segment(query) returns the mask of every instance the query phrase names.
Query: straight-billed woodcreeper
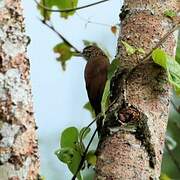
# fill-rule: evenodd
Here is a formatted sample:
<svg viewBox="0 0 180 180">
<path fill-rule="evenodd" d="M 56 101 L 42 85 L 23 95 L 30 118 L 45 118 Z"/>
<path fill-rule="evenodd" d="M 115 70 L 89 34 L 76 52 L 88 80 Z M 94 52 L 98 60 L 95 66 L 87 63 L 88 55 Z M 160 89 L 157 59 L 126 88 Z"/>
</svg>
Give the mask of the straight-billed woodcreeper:
<svg viewBox="0 0 180 180">
<path fill-rule="evenodd" d="M 88 46 L 83 49 L 83 56 L 87 61 L 87 62 L 84 73 L 85 80 L 87 93 L 89 98 L 90 103 L 93 108 L 95 112 L 96 116 L 101 112 L 101 102 L 103 93 L 107 79 L 108 70 L 109 64 L 109 60 L 108 58 L 102 50 L 96 46 Z M 96 124 L 99 126 L 99 123 Z M 98 127 L 98 128 L 99 129 L 101 127 Z"/>
</svg>

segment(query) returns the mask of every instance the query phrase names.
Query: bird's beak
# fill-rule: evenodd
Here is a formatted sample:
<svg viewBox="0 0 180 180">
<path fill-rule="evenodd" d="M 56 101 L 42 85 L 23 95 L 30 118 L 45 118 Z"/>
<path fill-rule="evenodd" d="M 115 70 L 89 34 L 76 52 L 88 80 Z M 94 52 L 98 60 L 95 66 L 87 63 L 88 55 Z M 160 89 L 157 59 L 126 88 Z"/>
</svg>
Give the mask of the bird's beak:
<svg viewBox="0 0 180 180">
<path fill-rule="evenodd" d="M 74 54 L 74 56 L 79 57 L 84 57 L 82 52 L 78 52 Z"/>
</svg>

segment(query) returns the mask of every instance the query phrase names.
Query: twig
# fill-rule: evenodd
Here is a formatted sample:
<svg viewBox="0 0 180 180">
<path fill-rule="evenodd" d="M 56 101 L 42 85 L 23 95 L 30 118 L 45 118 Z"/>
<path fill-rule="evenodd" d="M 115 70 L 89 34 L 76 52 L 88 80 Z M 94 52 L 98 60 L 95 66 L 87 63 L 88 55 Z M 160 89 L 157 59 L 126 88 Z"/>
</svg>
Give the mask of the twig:
<svg viewBox="0 0 180 180">
<path fill-rule="evenodd" d="M 76 12 L 76 14 L 79 18 L 81 20 L 87 23 L 85 25 L 87 26 L 89 24 L 94 24 L 108 27 L 112 27 L 112 25 L 98 22 L 96 22 L 89 20 L 89 17 L 88 19 L 81 16 Z M 117 25 L 116 27 L 118 28 Z"/>
<path fill-rule="evenodd" d="M 87 125 L 89 126 L 86 126 L 82 133 L 80 137 L 80 144 L 84 143 L 83 142 L 83 138 L 84 134 L 89 127 L 95 122 L 102 118 L 103 114 L 102 116 L 102 113 L 99 113 L 98 117 L 97 115 L 96 117 L 92 122 Z M 109 110 L 116 102 L 118 99 L 117 97 L 114 101 L 113 99 L 113 103 L 112 101 L 108 106 L 108 108 L 105 113 L 106 114 Z"/>
<path fill-rule="evenodd" d="M 160 40 L 151 50 L 145 57 L 143 57 L 140 63 L 131 69 L 126 78 L 126 80 L 127 80 L 134 70 L 138 68 L 140 66 L 144 64 L 151 56 L 154 50 L 156 49 L 165 42 L 170 35 L 180 27 L 180 22 L 179 22 L 173 26 Z M 150 63 L 154 63 L 150 61 L 148 64 Z"/>
<path fill-rule="evenodd" d="M 143 59 L 141 63 L 145 63 L 144 62 L 151 57 L 151 55 L 155 49 L 156 49 L 165 42 L 168 37 L 175 31 L 179 28 L 180 24 L 179 22 L 178 24 L 176 24 L 163 36 L 160 40 L 151 50 Z"/>
<path fill-rule="evenodd" d="M 93 6 L 106 2 L 111 0 L 103 0 L 93 3 L 79 7 L 74 8 L 70 8 L 61 10 L 57 10 L 49 8 L 41 4 L 36 0 L 34 0 L 37 5 L 42 8 L 46 10 L 46 11 L 55 12 L 67 12 L 68 13 L 69 12 L 78 10 L 87 8 Z"/>
<path fill-rule="evenodd" d="M 167 143 L 168 142 L 165 142 L 165 146 L 171 158 L 171 159 L 178 170 L 180 173 L 180 164 L 179 163 L 174 156 L 172 152 Z"/>
<path fill-rule="evenodd" d="M 87 126 L 86 126 L 81 135 L 80 140 L 81 145 L 83 143 L 83 139 L 82 141 L 84 134 L 89 127 L 100 118 L 98 117 L 97 117 Z"/>
<path fill-rule="evenodd" d="M 76 53 L 80 53 L 81 55 L 81 51 L 80 51 L 75 47 L 61 34 L 56 30 L 52 24 L 51 25 L 46 22 L 46 21 L 39 19 L 40 21 L 54 32 L 68 45 L 75 50 Z"/>
<path fill-rule="evenodd" d="M 96 134 L 97 130 L 97 127 L 96 129 L 91 137 L 91 138 L 88 144 L 86 149 L 83 154 L 81 158 L 81 160 L 79 164 L 78 168 L 76 172 L 72 178 L 72 180 L 75 180 L 77 176 L 77 175 L 81 169 L 86 157 L 87 152 Z"/>
<path fill-rule="evenodd" d="M 82 166 L 85 160 L 86 155 L 90 145 L 91 145 L 92 142 L 94 138 L 97 131 L 97 127 L 96 130 L 94 132 L 93 136 L 92 136 L 90 141 L 89 142 L 89 143 L 84 152 L 82 158 L 81 156 L 81 161 L 78 167 L 78 169 L 76 173 L 73 177 L 72 179 L 72 180 L 76 180 L 74 179 L 73 178 L 77 178 L 76 177 Z M 89 127 L 95 122 L 97 121 L 103 116 L 101 112 L 88 126 L 84 129 L 80 137 L 80 144 L 84 143 L 83 142 L 83 138 L 84 134 Z M 107 113 L 112 105 L 115 104 L 118 98 L 116 98 L 108 107 L 108 108 L 105 113 Z"/>
</svg>

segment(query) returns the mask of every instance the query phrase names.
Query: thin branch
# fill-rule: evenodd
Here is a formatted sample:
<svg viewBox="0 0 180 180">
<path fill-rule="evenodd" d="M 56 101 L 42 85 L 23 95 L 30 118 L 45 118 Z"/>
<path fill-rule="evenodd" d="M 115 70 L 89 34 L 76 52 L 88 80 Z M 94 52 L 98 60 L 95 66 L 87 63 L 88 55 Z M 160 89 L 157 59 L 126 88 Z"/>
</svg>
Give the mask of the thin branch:
<svg viewBox="0 0 180 180">
<path fill-rule="evenodd" d="M 86 146 L 85 153 L 84 151 L 82 158 L 81 156 L 81 160 L 79 165 L 77 171 L 73 177 L 72 180 L 75 180 L 76 177 L 79 171 L 80 171 L 83 164 L 85 160 L 86 155 L 89 149 L 89 147 L 91 144 L 94 138 L 97 131 L 97 127 L 95 131 L 94 132 L 94 133 L 91 138 L 89 142 L 87 148 Z M 83 144 L 83 138 L 84 134 L 86 131 L 93 123 L 98 121 L 99 120 L 103 117 L 102 113 L 99 113 L 99 115 L 85 128 L 82 133 L 80 137 L 80 144 Z M 116 98 L 108 107 L 108 108 L 105 113 L 107 113 L 112 105 L 115 104 L 118 98 Z"/>
<path fill-rule="evenodd" d="M 86 126 L 82 133 L 80 137 L 80 144 L 84 143 L 83 142 L 83 138 L 84 134 L 89 127 L 95 122 L 96 122 L 102 118 L 103 116 L 102 112 L 101 114 L 100 112 L 95 118 L 95 119 L 91 121 L 88 125 L 89 126 Z M 118 99 L 117 97 L 114 101 L 113 99 L 113 103 L 112 101 L 108 106 L 108 107 L 105 113 L 106 114 L 109 110 L 116 102 Z"/>
<path fill-rule="evenodd" d="M 142 58 L 141 62 L 137 65 L 131 69 L 126 79 L 128 79 L 128 78 L 132 73 L 133 71 L 137 69 L 137 68 L 145 63 L 151 56 L 154 50 L 156 49 L 164 43 L 170 35 L 178 29 L 179 29 L 180 25 L 180 22 L 179 22 L 173 26 L 160 40 L 151 50 L 144 58 Z M 151 61 L 149 62 L 148 61 L 148 65 L 150 63 L 150 64 L 154 62 Z"/>
<path fill-rule="evenodd" d="M 179 163 L 174 156 L 174 155 L 168 145 L 166 141 L 165 143 L 165 146 L 171 158 L 171 159 L 179 172 L 180 172 L 180 164 Z"/>
<path fill-rule="evenodd" d="M 81 51 L 80 51 L 74 46 L 61 34 L 56 30 L 52 24 L 51 25 L 49 24 L 45 21 L 40 19 L 40 21 L 54 32 L 60 37 L 63 41 L 64 42 L 68 45 L 75 50 L 76 53 L 80 53 L 81 55 Z"/>
<path fill-rule="evenodd" d="M 81 158 L 81 160 L 79 164 L 78 168 L 76 172 L 72 178 L 72 180 L 75 180 L 84 163 L 86 156 L 86 155 L 91 144 L 96 134 L 97 130 L 97 128 L 96 128 L 92 136 L 91 137 L 91 138 L 86 148 L 86 149 L 83 154 Z"/>
<path fill-rule="evenodd" d="M 74 8 L 70 8 L 61 10 L 57 10 L 49 8 L 41 4 L 36 0 L 34 0 L 37 5 L 42 8 L 46 10 L 46 11 L 55 12 L 67 12 L 68 13 L 69 12 L 78 10 L 87 8 L 93 6 L 106 2 L 111 0 L 102 0 L 98 2 L 93 3 L 79 7 Z"/>
<path fill-rule="evenodd" d="M 108 27 L 112 27 L 112 25 L 98 22 L 92 21 L 88 18 L 88 19 L 81 16 L 76 12 L 76 14 L 79 18 L 81 20 L 87 23 L 85 25 L 87 26 L 89 24 L 94 24 Z M 116 27 L 118 28 L 117 25 Z"/>
<path fill-rule="evenodd" d="M 170 35 L 179 28 L 180 24 L 180 21 L 179 23 L 174 25 L 160 40 L 151 50 L 147 55 L 143 58 L 142 63 L 149 59 L 151 56 L 151 55 L 155 49 L 156 49 L 165 42 Z"/>
</svg>

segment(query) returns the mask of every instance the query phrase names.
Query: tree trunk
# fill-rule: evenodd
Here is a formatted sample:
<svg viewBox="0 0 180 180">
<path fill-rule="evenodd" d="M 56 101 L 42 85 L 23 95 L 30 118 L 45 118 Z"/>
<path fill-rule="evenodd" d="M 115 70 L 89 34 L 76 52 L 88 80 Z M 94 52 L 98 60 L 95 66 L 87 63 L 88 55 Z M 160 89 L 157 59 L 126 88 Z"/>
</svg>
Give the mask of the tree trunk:
<svg viewBox="0 0 180 180">
<path fill-rule="evenodd" d="M 143 48 L 147 55 L 160 40 L 174 25 L 171 19 L 164 16 L 164 10 L 170 10 L 179 11 L 179 2 L 172 0 L 153 0 L 149 1 L 145 0 L 125 0 L 120 16 L 121 20 L 121 30 L 118 42 L 118 52 L 116 58 L 120 59 L 120 70 L 117 71 L 111 83 L 111 102 L 114 102 L 105 120 L 101 139 L 98 148 L 97 156 L 96 173 L 95 179 L 119 180 L 132 179 L 142 180 L 153 179 L 159 179 L 160 174 L 166 128 L 168 119 L 168 114 L 170 98 L 170 87 L 167 81 L 167 75 L 163 69 L 153 63 L 152 59 L 149 59 L 145 62 L 141 64 L 144 54 L 138 53 L 128 56 L 124 46 L 122 45 L 121 40 L 122 40 L 137 48 Z M 175 55 L 176 42 L 176 34 L 172 34 L 161 47 L 169 54 L 173 56 Z"/>
<path fill-rule="evenodd" d="M 26 56 L 26 50 L 28 42 L 28 38 L 24 33 L 24 19 L 22 15 L 22 10 L 20 6 L 21 0 L 1 0 L 0 3 L 0 179 L 5 180 L 33 180 L 37 179 L 39 171 L 39 161 L 36 132 L 36 128 L 32 105 L 32 100 L 31 87 L 29 77 L 29 67 L 30 69 L 29 61 Z"/>
</svg>

